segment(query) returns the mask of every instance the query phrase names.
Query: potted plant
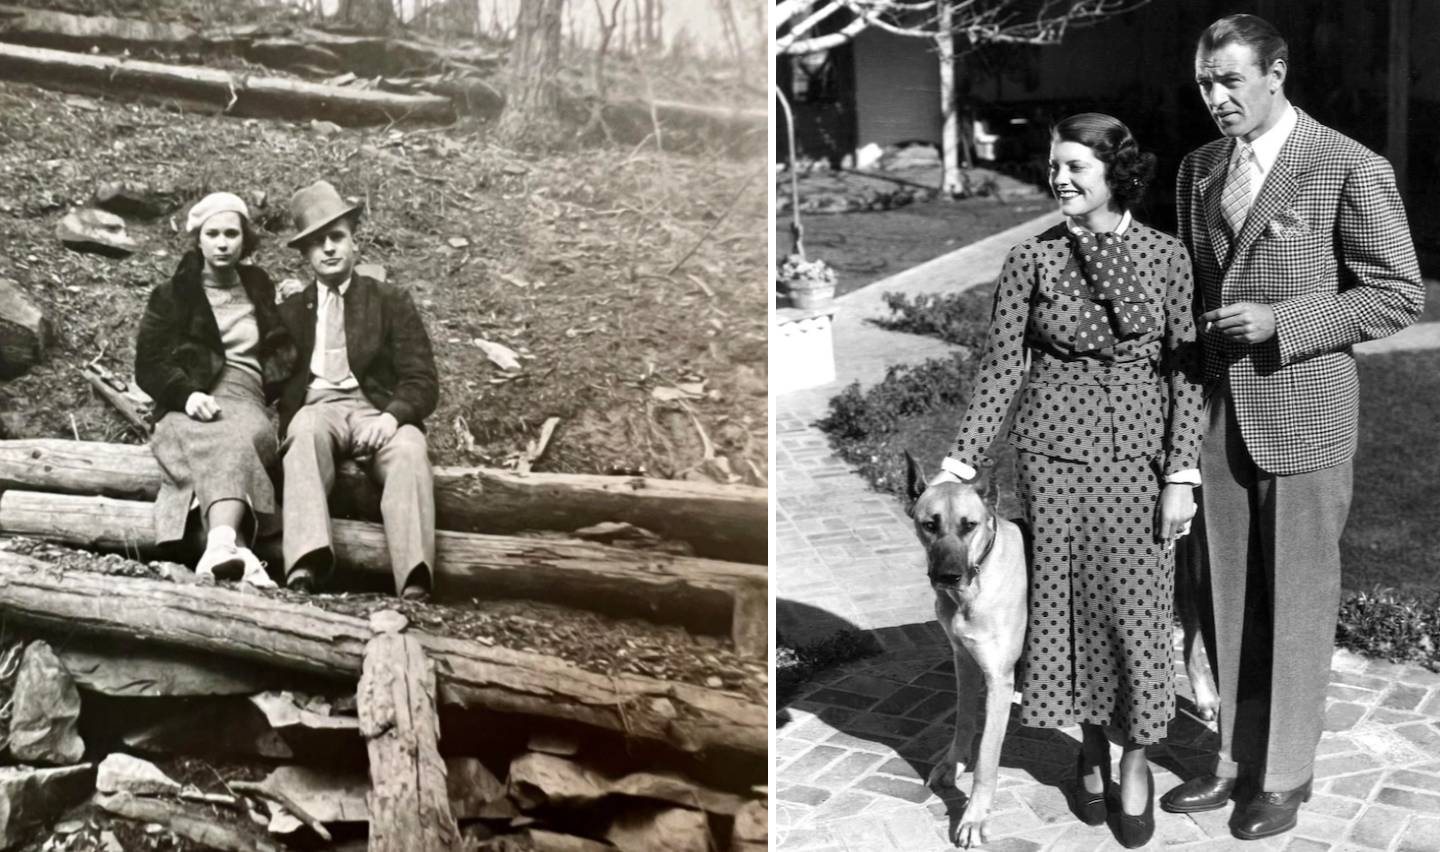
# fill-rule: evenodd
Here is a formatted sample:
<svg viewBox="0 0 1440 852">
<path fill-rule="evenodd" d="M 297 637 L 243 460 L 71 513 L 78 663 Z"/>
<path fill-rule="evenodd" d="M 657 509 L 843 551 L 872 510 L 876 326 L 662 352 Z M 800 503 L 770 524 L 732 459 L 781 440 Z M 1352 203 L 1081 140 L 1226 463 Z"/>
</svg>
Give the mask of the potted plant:
<svg viewBox="0 0 1440 852">
<path fill-rule="evenodd" d="M 781 263 L 777 275 L 777 280 L 785 290 L 793 307 L 805 310 L 814 309 L 828 304 L 834 296 L 836 279 L 835 271 L 822 260 L 808 261 L 801 254 L 791 254 Z"/>
</svg>

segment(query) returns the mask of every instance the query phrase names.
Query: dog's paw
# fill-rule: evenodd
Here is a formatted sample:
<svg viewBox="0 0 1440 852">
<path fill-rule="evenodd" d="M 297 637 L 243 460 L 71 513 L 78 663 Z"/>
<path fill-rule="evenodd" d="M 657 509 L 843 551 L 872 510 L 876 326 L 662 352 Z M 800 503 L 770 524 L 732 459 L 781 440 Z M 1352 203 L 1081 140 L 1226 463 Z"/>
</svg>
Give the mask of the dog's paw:
<svg viewBox="0 0 1440 852">
<path fill-rule="evenodd" d="M 965 812 L 956 828 L 954 840 L 959 848 L 974 848 L 983 845 L 986 839 L 985 822 L 987 814 L 972 814 L 972 808 L 967 807 Z"/>
<path fill-rule="evenodd" d="M 927 786 L 932 789 L 937 789 L 954 786 L 958 771 L 955 762 L 947 760 L 939 763 L 931 770 L 927 779 Z"/>
</svg>

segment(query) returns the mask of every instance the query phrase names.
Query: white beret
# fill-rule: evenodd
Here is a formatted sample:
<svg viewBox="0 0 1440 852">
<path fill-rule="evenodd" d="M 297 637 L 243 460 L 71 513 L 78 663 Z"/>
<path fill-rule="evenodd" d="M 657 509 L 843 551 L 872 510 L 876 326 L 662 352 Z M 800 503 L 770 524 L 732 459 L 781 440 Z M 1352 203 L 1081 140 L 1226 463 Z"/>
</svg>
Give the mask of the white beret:
<svg viewBox="0 0 1440 852">
<path fill-rule="evenodd" d="M 243 200 L 236 195 L 226 192 L 216 192 L 205 196 L 190 209 L 186 223 L 186 233 L 192 233 L 198 230 L 205 221 L 217 214 L 225 212 L 233 212 L 238 214 L 244 219 L 249 220 L 248 208 Z"/>
</svg>

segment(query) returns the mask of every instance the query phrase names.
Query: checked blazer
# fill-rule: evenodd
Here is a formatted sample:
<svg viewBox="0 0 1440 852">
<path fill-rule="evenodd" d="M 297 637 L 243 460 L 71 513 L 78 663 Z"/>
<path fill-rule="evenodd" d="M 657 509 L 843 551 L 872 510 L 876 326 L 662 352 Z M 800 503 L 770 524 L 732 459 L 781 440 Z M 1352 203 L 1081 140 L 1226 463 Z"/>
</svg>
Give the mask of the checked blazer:
<svg viewBox="0 0 1440 852">
<path fill-rule="evenodd" d="M 1389 163 L 1383 158 L 1297 109 L 1297 120 L 1233 245 L 1221 212 L 1221 196 L 1234 140 L 1221 137 L 1189 153 L 1180 165 L 1177 190 L 1178 233 L 1194 260 L 1197 292 L 1203 312 L 1244 300 L 1272 305 L 1277 333 L 1268 341 L 1254 345 L 1232 341 L 1213 328 L 1201 333 L 1207 385 L 1227 381 L 1244 444 L 1258 467 L 1274 475 L 1292 475 L 1324 469 L 1351 460 L 1357 447 L 1358 377 L 1351 347 L 1360 342 L 1386 336 L 1412 324 L 1423 308 L 1424 293 L 1406 217 Z"/>
</svg>

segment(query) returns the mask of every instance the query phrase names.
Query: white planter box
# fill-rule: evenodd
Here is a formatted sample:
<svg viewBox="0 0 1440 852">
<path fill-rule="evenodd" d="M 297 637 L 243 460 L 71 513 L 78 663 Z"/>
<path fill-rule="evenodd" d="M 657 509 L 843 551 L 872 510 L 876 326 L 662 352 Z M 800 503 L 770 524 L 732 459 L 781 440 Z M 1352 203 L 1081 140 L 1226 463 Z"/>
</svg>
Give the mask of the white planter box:
<svg viewBox="0 0 1440 852">
<path fill-rule="evenodd" d="M 832 329 L 835 308 L 828 307 L 814 310 L 777 309 L 772 320 L 770 339 L 771 383 L 776 394 L 823 385 L 835 381 L 835 370 Z"/>
</svg>

